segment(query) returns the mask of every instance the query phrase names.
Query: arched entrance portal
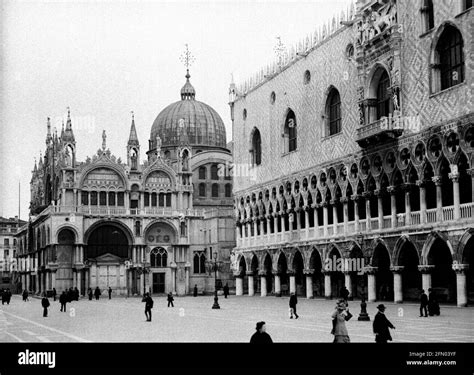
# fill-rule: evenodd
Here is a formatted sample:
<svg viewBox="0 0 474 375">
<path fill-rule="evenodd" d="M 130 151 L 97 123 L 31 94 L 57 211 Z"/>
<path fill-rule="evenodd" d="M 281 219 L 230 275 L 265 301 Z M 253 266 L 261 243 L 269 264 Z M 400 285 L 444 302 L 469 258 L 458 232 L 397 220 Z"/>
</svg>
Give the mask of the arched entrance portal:
<svg viewBox="0 0 474 375">
<path fill-rule="evenodd" d="M 289 291 L 289 283 L 287 271 L 288 267 L 287 266 L 287 260 L 285 254 L 281 252 L 278 259 L 277 266 L 277 275 L 279 276 L 280 284 L 280 290 L 275 290 L 275 293 L 278 297 L 283 295 L 287 295 Z"/>
<path fill-rule="evenodd" d="M 441 238 L 437 238 L 432 245 L 428 254 L 428 265 L 435 265 L 432 274 L 432 288 L 437 297 L 440 302 L 456 302 L 456 277 L 455 272 L 452 268 L 452 256 L 448 245 Z"/>
<path fill-rule="evenodd" d="M 56 261 L 58 264 L 58 268 L 56 272 L 56 276 L 55 287 L 58 292 L 68 289 L 73 286 L 73 271 L 72 266 L 74 250 L 74 246 L 76 239 L 75 233 L 72 230 L 64 228 L 58 234 L 58 244 L 56 248 Z"/>
<path fill-rule="evenodd" d="M 339 251 L 334 247 L 333 247 L 328 256 L 328 261 L 327 265 L 330 265 L 329 271 L 331 271 L 331 298 L 339 298 L 341 294 L 341 291 L 344 285 L 344 275 L 342 271 L 343 259 L 342 259 Z"/>
<path fill-rule="evenodd" d="M 254 254 L 252 258 L 251 265 L 251 273 L 253 284 L 253 288 L 254 294 L 260 292 L 260 284 L 258 274 L 258 267 L 259 269 L 258 259 L 256 255 Z"/>
<path fill-rule="evenodd" d="M 98 226 L 93 229 L 87 237 L 87 247 L 85 253 L 85 257 L 90 265 L 89 274 L 89 286 L 93 289 L 98 286 L 102 290 L 110 288 L 117 294 L 126 294 L 127 290 L 127 279 L 124 262 L 131 257 L 130 250 L 130 243 L 129 238 L 122 226 L 114 223 L 106 223 Z"/>
<path fill-rule="evenodd" d="M 312 277 L 313 293 L 314 296 L 324 297 L 324 275 L 322 271 L 322 263 L 320 253 L 315 248 L 311 254 L 310 261 L 310 268 L 314 270 Z"/>
<path fill-rule="evenodd" d="M 422 288 L 422 277 L 420 272 L 418 269 L 419 261 L 418 254 L 414 246 L 411 242 L 407 241 L 401 246 L 399 257 L 398 264 L 403 267 L 402 276 L 402 280 L 403 300 L 419 300 L 420 292 Z"/>
<path fill-rule="evenodd" d="M 374 251 L 372 262 L 372 266 L 377 267 L 376 278 L 376 296 L 377 300 L 386 300 L 384 301 L 393 300 L 393 275 L 390 269 L 390 257 L 387 249 L 383 244 L 379 243 L 376 247 Z"/>
<path fill-rule="evenodd" d="M 350 253 L 350 262 L 351 268 L 350 273 L 351 283 L 351 287 L 349 291 L 352 298 L 361 298 L 363 294 L 366 298 L 366 294 L 367 276 L 362 271 L 364 264 L 364 257 L 362 252 L 359 246 L 354 246 Z"/>
<path fill-rule="evenodd" d="M 273 289 L 273 284 L 272 267 L 272 263 L 271 256 L 267 253 L 265 257 L 264 264 L 264 269 L 265 273 L 266 283 L 267 291 L 266 289 L 267 294 L 271 294 Z"/>
<path fill-rule="evenodd" d="M 293 263 L 293 269 L 295 274 L 295 278 L 296 292 L 298 296 L 305 296 L 306 294 L 305 280 L 303 272 L 304 266 L 304 264 L 303 259 L 301 254 L 298 250 L 294 256 Z"/>
</svg>

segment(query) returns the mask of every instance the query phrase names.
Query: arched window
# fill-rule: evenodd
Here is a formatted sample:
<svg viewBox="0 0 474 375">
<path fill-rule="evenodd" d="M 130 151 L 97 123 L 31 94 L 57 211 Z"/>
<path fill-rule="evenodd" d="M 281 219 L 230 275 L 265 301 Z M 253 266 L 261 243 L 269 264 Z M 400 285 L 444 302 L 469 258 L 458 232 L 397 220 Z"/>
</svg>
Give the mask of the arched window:
<svg viewBox="0 0 474 375">
<path fill-rule="evenodd" d="M 206 184 L 202 183 L 200 184 L 199 185 L 199 196 L 202 197 L 206 197 Z"/>
<path fill-rule="evenodd" d="M 385 69 L 380 77 L 377 88 L 377 119 L 387 116 L 391 113 L 391 98 L 389 93 L 390 81 L 388 74 Z"/>
<path fill-rule="evenodd" d="M 150 255 L 150 259 L 151 267 L 167 267 L 167 252 L 165 249 L 161 248 L 156 248 L 151 251 Z"/>
<path fill-rule="evenodd" d="M 124 206 L 124 192 L 119 192 L 117 195 L 117 205 L 120 206 Z"/>
<path fill-rule="evenodd" d="M 150 194 L 147 192 L 145 192 L 144 195 L 144 206 L 147 207 L 150 205 Z"/>
<path fill-rule="evenodd" d="M 422 8 L 420 9 L 422 18 L 422 32 L 426 32 L 434 28 L 434 12 L 433 1 L 431 0 L 424 0 Z"/>
<path fill-rule="evenodd" d="M 260 165 L 261 163 L 261 136 L 259 130 L 255 127 L 252 136 L 252 147 L 251 151 L 252 157 L 252 165 Z"/>
<path fill-rule="evenodd" d="M 327 120 L 327 125 L 328 127 L 326 133 L 329 136 L 337 134 L 341 132 L 342 125 L 341 124 L 341 103 L 340 96 L 338 90 L 333 88 L 330 92 L 327 101 L 327 114 L 326 112 Z"/>
<path fill-rule="evenodd" d="M 99 194 L 99 205 L 101 206 L 105 206 L 107 203 L 107 198 L 106 200 L 107 193 L 103 191 L 102 190 Z"/>
<path fill-rule="evenodd" d="M 157 195 L 154 191 L 152 194 L 151 192 L 151 205 L 152 207 L 156 207 L 157 205 Z"/>
<path fill-rule="evenodd" d="M 116 196 L 115 192 L 110 192 L 108 193 L 109 197 L 109 206 L 114 206 L 116 205 L 116 201 L 115 196 Z"/>
<path fill-rule="evenodd" d="M 86 191 L 82 191 L 81 194 L 81 204 L 84 205 L 88 205 L 89 203 L 88 194 L 90 194 Z"/>
<path fill-rule="evenodd" d="M 94 191 L 90 193 L 90 205 L 97 205 L 97 192 Z"/>
<path fill-rule="evenodd" d="M 196 274 L 205 274 L 206 272 L 206 263 L 205 265 L 206 260 L 205 253 L 203 252 L 196 252 L 193 258 L 193 272 Z"/>
<path fill-rule="evenodd" d="M 436 47 L 436 55 L 438 59 L 439 65 L 440 89 L 443 90 L 456 85 L 464 81 L 464 65 L 463 42 L 461 33 L 454 27 L 448 25 L 442 33 Z"/>
<path fill-rule="evenodd" d="M 219 179 L 218 172 L 218 168 L 217 164 L 213 164 L 211 167 L 211 179 L 213 180 L 217 180 Z"/>
<path fill-rule="evenodd" d="M 230 184 L 226 184 L 225 187 L 225 197 L 231 197 L 232 195 L 232 185 Z"/>
<path fill-rule="evenodd" d="M 165 194 L 163 193 L 159 193 L 159 201 L 158 203 L 159 207 L 164 207 L 165 205 Z"/>
<path fill-rule="evenodd" d="M 212 184 L 212 186 L 211 193 L 212 197 L 218 197 L 219 195 L 219 185 L 217 184 Z"/>
<path fill-rule="evenodd" d="M 284 130 L 285 144 L 285 152 L 291 152 L 297 150 L 297 130 L 296 117 L 294 112 L 290 109 L 288 112 L 285 122 Z"/>
<path fill-rule="evenodd" d="M 165 205 L 166 203 L 166 207 L 171 207 L 171 199 L 172 201 L 171 195 L 172 197 L 171 193 L 167 193 L 165 197 L 166 200 Z"/>
<path fill-rule="evenodd" d="M 201 180 L 205 180 L 206 178 L 206 168 L 205 166 L 201 166 L 200 168 L 199 166 L 199 179 Z"/>
<path fill-rule="evenodd" d="M 135 224 L 135 234 L 136 236 L 140 236 L 141 234 L 141 223 L 140 221 L 136 221 Z"/>
</svg>

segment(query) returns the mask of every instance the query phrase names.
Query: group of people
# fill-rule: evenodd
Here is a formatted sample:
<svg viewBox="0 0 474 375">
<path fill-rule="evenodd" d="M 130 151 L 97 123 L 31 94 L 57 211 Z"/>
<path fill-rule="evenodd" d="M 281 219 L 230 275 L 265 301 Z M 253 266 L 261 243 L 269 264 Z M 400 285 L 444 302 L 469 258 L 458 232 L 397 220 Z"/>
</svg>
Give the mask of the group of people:
<svg viewBox="0 0 474 375">
<path fill-rule="evenodd" d="M 425 317 L 429 316 L 440 315 L 440 308 L 438 300 L 435 293 L 432 288 L 428 288 L 429 295 L 426 295 L 425 291 L 422 289 L 420 300 L 420 317 Z"/>
<path fill-rule="evenodd" d="M 102 293 L 99 287 L 97 286 L 94 291 L 89 287 L 87 292 L 89 300 L 93 300 L 93 295 L 95 298 L 95 300 L 99 300 L 100 297 Z M 111 287 L 109 287 L 108 290 L 108 296 L 109 300 L 111 299 L 112 291 Z"/>
<path fill-rule="evenodd" d="M 9 305 L 11 298 L 12 294 L 9 288 L 8 288 L 0 291 L 1 292 L 1 296 L 2 304 L 3 306 L 6 302 L 8 306 Z"/>
</svg>

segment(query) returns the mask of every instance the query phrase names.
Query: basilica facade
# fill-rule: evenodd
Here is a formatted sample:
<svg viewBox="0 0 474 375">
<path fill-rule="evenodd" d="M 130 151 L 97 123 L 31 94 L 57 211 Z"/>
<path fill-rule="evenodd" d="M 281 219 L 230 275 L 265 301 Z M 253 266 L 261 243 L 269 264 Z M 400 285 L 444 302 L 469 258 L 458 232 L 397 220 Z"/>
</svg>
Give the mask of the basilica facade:
<svg viewBox="0 0 474 375">
<path fill-rule="evenodd" d="M 52 131 L 48 118 L 45 154 L 34 167 L 31 182 L 30 221 L 16 233 L 17 243 L 18 281 L 23 289 L 38 293 L 55 289 L 59 292 L 76 286 L 84 294 L 89 288 L 112 289 L 116 295 L 173 293 L 179 295 L 191 293 L 196 285 L 199 293 L 214 292 L 216 274 L 210 272 L 210 262 L 218 262 L 217 284 L 234 283 L 229 277 L 230 252 L 235 245 L 235 226 L 232 207 L 232 180 L 229 174 L 218 173 L 222 165 L 230 165 L 232 155 L 227 147 L 225 126 L 221 118 L 213 108 L 195 99 L 196 92 L 190 81 L 189 70 L 185 84 L 181 90 L 181 99 L 162 110 L 152 125 L 145 160 L 142 161 L 141 147 L 132 114 L 126 151 L 127 160 L 116 158 L 107 147 L 107 135 L 103 131 L 101 146 L 95 155 L 81 162 L 76 159 L 77 147 L 69 110 L 66 124 L 59 135 Z"/>
<path fill-rule="evenodd" d="M 432 288 L 439 300 L 463 306 L 474 299 L 473 257 L 474 249 L 474 69 L 473 52 L 474 38 L 472 1 L 462 0 L 431 1 L 423 0 L 359 0 L 350 10 L 338 15 L 292 48 L 277 48 L 278 60 L 244 83 L 230 86 L 230 106 L 233 123 L 234 162 L 249 166 L 249 173 L 234 177 L 236 232 L 237 238 L 233 266 L 237 294 L 285 295 L 294 292 L 307 297 L 334 298 L 345 285 L 352 297 L 400 302 L 419 299 L 421 289 Z"/>
</svg>

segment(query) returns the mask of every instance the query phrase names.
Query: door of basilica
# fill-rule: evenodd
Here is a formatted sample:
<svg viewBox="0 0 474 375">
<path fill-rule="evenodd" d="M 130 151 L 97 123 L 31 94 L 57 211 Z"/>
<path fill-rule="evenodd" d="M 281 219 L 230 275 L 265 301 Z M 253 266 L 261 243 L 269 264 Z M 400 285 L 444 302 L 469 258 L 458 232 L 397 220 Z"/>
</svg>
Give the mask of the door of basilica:
<svg viewBox="0 0 474 375">
<path fill-rule="evenodd" d="M 152 293 L 155 294 L 165 293 L 165 273 L 155 273 L 157 272 L 153 273 L 153 278 Z"/>
</svg>

